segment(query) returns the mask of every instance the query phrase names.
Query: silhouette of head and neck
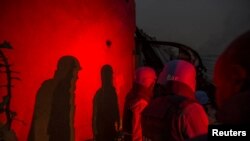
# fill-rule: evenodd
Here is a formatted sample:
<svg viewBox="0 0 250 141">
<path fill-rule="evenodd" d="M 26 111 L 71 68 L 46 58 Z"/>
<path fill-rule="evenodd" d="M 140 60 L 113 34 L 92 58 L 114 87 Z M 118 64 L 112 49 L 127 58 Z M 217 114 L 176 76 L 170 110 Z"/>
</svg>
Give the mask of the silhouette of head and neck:
<svg viewBox="0 0 250 141">
<path fill-rule="evenodd" d="M 109 65 L 104 65 L 101 70 L 101 75 L 102 87 L 104 88 L 108 88 L 113 87 L 113 70 L 111 66 Z"/>
<path fill-rule="evenodd" d="M 56 70 L 54 75 L 54 79 L 59 80 L 65 79 L 70 73 L 72 77 L 73 76 L 75 75 L 72 75 L 76 72 L 78 72 L 81 68 L 80 69 L 80 64 L 76 58 L 72 56 L 64 56 L 60 58 L 57 65 L 57 70 Z"/>
</svg>

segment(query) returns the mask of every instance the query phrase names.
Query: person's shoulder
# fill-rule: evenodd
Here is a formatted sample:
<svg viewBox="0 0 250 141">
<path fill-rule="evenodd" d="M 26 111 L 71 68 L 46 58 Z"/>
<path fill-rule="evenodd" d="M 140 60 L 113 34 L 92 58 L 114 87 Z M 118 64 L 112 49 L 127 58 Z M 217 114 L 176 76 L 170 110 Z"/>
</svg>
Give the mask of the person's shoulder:
<svg viewBox="0 0 250 141">
<path fill-rule="evenodd" d="M 197 102 L 192 101 L 188 101 L 186 104 L 186 106 L 184 108 L 184 112 L 186 112 L 195 111 L 193 112 L 205 111 L 201 104 L 200 104 Z"/>
<path fill-rule="evenodd" d="M 143 99 L 140 99 L 136 101 L 131 107 L 132 110 L 141 111 L 145 110 L 144 109 L 148 104 L 148 102 L 147 101 Z"/>
<path fill-rule="evenodd" d="M 100 88 L 96 91 L 96 95 L 95 93 L 94 98 L 96 98 L 100 96 L 103 92 L 102 88 Z"/>
<path fill-rule="evenodd" d="M 199 103 L 193 102 L 195 103 L 191 103 L 187 106 L 185 108 L 182 113 L 183 117 L 187 119 L 191 119 L 195 120 L 194 119 L 198 121 L 199 120 L 200 120 L 207 125 L 208 125 L 208 117 L 204 108 Z"/>
<path fill-rule="evenodd" d="M 103 91 L 103 88 L 98 88 L 100 89 L 97 89 L 96 93 L 99 93 Z"/>
<path fill-rule="evenodd" d="M 50 86 L 50 87 L 54 85 L 56 84 L 54 83 L 56 83 L 54 79 L 50 79 L 43 81 L 41 85 L 41 87 L 46 87 Z"/>
<path fill-rule="evenodd" d="M 142 99 L 139 99 L 136 103 L 136 104 L 143 105 L 147 105 L 148 103 L 146 100 L 141 98 Z"/>
</svg>

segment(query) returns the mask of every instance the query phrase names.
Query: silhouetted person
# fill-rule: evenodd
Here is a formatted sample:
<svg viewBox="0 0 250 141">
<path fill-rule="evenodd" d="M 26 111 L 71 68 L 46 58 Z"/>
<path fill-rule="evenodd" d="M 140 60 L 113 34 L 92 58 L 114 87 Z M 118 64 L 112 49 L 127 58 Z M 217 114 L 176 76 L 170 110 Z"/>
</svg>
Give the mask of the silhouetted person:
<svg viewBox="0 0 250 141">
<path fill-rule="evenodd" d="M 35 106 L 34 111 L 33 118 L 28 140 L 31 141 L 74 141 L 74 100 L 74 96 L 75 84 L 78 77 L 77 74 L 80 69 L 80 65 L 78 61 L 75 57 L 71 56 L 64 56 L 59 59 L 57 67 L 53 79 L 46 80 L 42 85 L 38 91 L 36 98 Z"/>
<path fill-rule="evenodd" d="M 250 96 L 250 38 L 250 30 L 248 32 L 242 35 L 233 41 L 219 57 L 217 61 L 215 66 L 214 79 L 215 84 L 217 88 L 215 98 L 216 96 L 216 103 L 218 107 L 217 116 L 218 114 L 218 121 L 225 124 L 250 124 L 250 102 L 249 104 Z"/>
<path fill-rule="evenodd" d="M 142 141 L 142 137 L 141 120 L 141 114 L 144 109 L 148 104 L 153 96 L 153 90 L 156 79 L 156 75 L 155 70 L 149 67 L 141 67 L 136 70 L 134 83 L 132 88 L 128 94 L 127 94 L 124 107 L 123 122 L 123 130 L 126 134 L 125 139 L 125 141 Z"/>
<path fill-rule="evenodd" d="M 111 66 L 109 65 L 104 65 L 101 69 L 101 73 L 102 87 L 97 91 L 93 101 L 93 122 L 92 120 L 94 136 L 95 141 L 114 141 L 115 138 L 117 133 L 117 129 L 120 124 L 119 123 L 120 119 L 119 114 L 118 104 L 116 91 L 114 86 L 113 85 L 113 70 Z"/>
</svg>

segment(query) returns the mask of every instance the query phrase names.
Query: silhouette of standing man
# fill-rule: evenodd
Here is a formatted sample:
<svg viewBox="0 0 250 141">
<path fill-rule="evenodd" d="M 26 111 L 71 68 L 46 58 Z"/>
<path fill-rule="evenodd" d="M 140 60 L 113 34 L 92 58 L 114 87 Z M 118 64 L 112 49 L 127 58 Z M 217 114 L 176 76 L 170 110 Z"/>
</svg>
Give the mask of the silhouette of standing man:
<svg viewBox="0 0 250 141">
<path fill-rule="evenodd" d="M 119 114 L 118 104 L 116 91 L 113 85 L 113 70 L 111 66 L 109 65 L 104 65 L 101 70 L 101 74 L 102 86 L 96 93 L 93 103 L 93 115 L 92 120 L 94 136 L 94 140 L 97 141 L 114 141 L 116 136 L 116 134 L 120 119 Z"/>
<path fill-rule="evenodd" d="M 77 78 L 78 71 L 80 70 L 80 65 L 78 61 L 75 57 L 71 56 L 64 56 L 59 59 L 57 67 L 53 79 L 51 79 L 44 81 L 37 94 L 32 123 L 28 139 L 30 141 L 74 141 L 74 112 L 75 108 L 74 101 L 74 95 L 75 85 Z"/>
</svg>

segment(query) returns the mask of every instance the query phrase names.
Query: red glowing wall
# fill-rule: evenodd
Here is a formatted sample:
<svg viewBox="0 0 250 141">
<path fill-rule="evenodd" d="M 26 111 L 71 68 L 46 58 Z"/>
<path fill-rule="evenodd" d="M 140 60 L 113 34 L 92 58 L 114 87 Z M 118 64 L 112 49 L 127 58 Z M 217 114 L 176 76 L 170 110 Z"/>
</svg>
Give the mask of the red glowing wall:
<svg viewBox="0 0 250 141">
<path fill-rule="evenodd" d="M 132 83 L 134 67 L 134 57 L 133 53 L 134 43 L 135 17 L 135 6 L 133 0 L 21 0 L 0 0 L 0 42 L 6 40 L 10 42 L 14 49 L 9 51 L 3 50 L 12 65 L 12 69 L 21 73 L 14 75 L 21 78 L 21 81 L 14 81 L 13 94 L 11 101 L 11 108 L 18 113 L 16 118 L 25 122 L 25 125 L 14 119 L 12 127 L 20 141 L 25 141 L 30 127 L 32 117 L 36 94 L 43 81 L 53 77 L 57 62 L 59 58 L 65 55 L 71 55 L 76 57 L 80 62 L 82 69 L 79 73 L 75 95 L 76 110 L 75 117 L 75 140 L 79 141 L 92 138 L 92 125 L 91 121 L 92 115 L 92 105 L 93 97 L 97 90 L 101 86 L 100 69 L 105 64 L 110 64 L 114 70 L 114 81 L 118 97 L 120 112 L 122 113 L 124 98 L 131 87 Z M 6 79 L 2 76 L 1 80 Z"/>
</svg>

